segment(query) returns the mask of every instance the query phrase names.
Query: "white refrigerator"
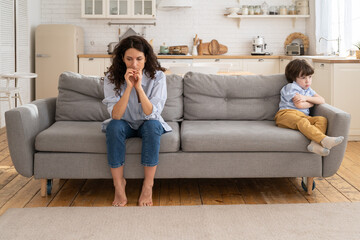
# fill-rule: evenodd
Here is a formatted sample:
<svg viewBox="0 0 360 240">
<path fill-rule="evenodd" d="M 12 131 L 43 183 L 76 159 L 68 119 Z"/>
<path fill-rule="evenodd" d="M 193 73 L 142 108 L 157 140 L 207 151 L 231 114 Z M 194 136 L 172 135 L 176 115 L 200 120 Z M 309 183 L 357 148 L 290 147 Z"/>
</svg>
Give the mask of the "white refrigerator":
<svg viewBox="0 0 360 240">
<path fill-rule="evenodd" d="M 80 27 L 68 24 L 42 24 L 37 27 L 35 33 L 35 70 L 38 76 L 35 81 L 35 93 L 36 99 L 39 99 L 53 97 L 57 97 L 58 93 L 58 84 L 59 76 L 62 72 L 67 71 L 78 72 L 78 54 L 84 54 L 84 40 L 83 31 Z"/>
</svg>

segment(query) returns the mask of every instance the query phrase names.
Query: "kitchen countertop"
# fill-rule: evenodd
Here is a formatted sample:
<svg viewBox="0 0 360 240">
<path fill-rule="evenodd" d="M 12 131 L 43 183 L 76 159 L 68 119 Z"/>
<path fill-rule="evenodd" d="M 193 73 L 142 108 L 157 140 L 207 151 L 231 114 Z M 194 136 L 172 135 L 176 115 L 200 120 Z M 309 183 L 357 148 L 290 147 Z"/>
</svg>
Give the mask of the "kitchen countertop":
<svg viewBox="0 0 360 240">
<path fill-rule="evenodd" d="M 292 60 L 298 58 L 306 59 L 310 59 L 313 61 L 311 62 L 328 63 L 360 63 L 360 59 L 356 59 L 355 57 L 348 57 L 330 56 L 311 56 L 304 55 L 300 56 L 280 56 L 280 59 L 285 59 Z"/>
<path fill-rule="evenodd" d="M 360 63 L 360 59 L 355 59 L 355 57 L 349 57 L 327 56 L 296 56 L 274 55 L 264 55 L 260 56 L 246 55 L 203 55 L 199 56 L 185 55 L 158 55 L 157 57 L 160 59 L 285 59 L 292 60 L 298 58 L 307 58 L 312 59 L 313 62 L 328 63 Z M 111 58 L 113 55 L 105 54 L 80 54 L 77 58 Z"/>
<path fill-rule="evenodd" d="M 185 55 L 157 55 L 157 58 L 162 59 L 252 59 L 250 58 L 257 59 L 266 59 L 264 58 L 271 59 L 279 59 L 280 56 L 270 55 L 255 56 L 251 55 L 203 55 L 199 56 Z M 77 56 L 80 58 L 110 58 L 113 56 L 109 54 L 81 54 Z"/>
<path fill-rule="evenodd" d="M 341 57 L 323 58 L 317 58 L 316 57 L 312 58 L 313 63 L 314 62 L 325 63 L 360 63 L 360 59 L 356 59 L 355 57 L 348 57 L 350 58 Z"/>
</svg>

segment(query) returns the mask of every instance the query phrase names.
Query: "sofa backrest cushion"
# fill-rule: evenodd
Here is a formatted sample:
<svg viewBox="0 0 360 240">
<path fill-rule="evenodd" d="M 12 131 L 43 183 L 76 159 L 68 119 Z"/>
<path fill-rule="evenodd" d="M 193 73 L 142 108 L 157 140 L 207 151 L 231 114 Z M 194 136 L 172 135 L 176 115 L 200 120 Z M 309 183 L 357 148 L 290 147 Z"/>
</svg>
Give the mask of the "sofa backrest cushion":
<svg viewBox="0 0 360 240">
<path fill-rule="evenodd" d="M 273 120 L 275 115 L 279 108 L 280 94 L 281 89 L 287 82 L 284 74 L 268 75 L 269 76 L 257 75 L 242 75 L 236 76 L 203 74 L 199 73 L 189 72 L 184 76 L 184 119 L 189 120 L 207 120 L 211 119 L 232 120 Z"/>
<path fill-rule="evenodd" d="M 65 72 L 60 75 L 58 89 L 59 89 L 59 93 L 56 104 L 56 110 L 55 121 L 102 121 L 111 117 L 110 116 L 106 107 L 102 102 L 104 97 L 103 82 L 100 77 L 92 76 L 87 76 L 71 72 Z"/>
<path fill-rule="evenodd" d="M 103 82 L 100 77 L 92 76 L 88 76 L 71 72 L 63 72 L 59 78 L 59 93 L 56 105 L 56 121 L 103 121 L 111 117 L 110 116 L 106 107 L 102 102 L 104 98 Z M 183 117 L 183 78 L 176 75 L 167 75 L 167 88 L 168 94 L 166 103 L 162 113 L 162 116 L 165 121 L 181 121 Z"/>
<path fill-rule="evenodd" d="M 168 75 L 166 76 L 167 82 L 167 100 L 165 104 L 165 106 L 161 115 L 165 121 L 181 121 L 183 118 L 183 78 L 180 76 L 173 74 L 172 75 Z"/>
</svg>

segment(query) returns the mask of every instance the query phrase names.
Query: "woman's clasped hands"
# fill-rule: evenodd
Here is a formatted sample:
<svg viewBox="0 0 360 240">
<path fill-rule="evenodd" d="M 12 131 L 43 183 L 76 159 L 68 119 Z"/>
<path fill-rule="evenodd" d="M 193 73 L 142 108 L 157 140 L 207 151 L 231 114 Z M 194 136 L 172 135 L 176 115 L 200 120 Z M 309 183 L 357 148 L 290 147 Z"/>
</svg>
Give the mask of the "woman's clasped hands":
<svg viewBox="0 0 360 240">
<path fill-rule="evenodd" d="M 142 76 L 142 72 L 138 70 L 130 68 L 128 68 L 125 74 L 125 78 L 127 85 L 127 86 L 131 87 L 135 87 L 137 90 L 140 86 L 141 88 Z"/>
</svg>

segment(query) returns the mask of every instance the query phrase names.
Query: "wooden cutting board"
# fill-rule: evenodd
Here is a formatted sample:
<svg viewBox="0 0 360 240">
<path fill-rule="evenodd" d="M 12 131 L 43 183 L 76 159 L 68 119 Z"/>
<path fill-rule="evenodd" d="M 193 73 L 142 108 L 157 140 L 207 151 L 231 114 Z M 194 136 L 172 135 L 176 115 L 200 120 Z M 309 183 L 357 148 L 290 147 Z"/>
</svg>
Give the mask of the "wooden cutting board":
<svg viewBox="0 0 360 240">
<path fill-rule="evenodd" d="M 220 51 L 220 45 L 217 40 L 212 40 L 209 44 L 208 48 L 210 55 L 218 55 Z"/>
</svg>

